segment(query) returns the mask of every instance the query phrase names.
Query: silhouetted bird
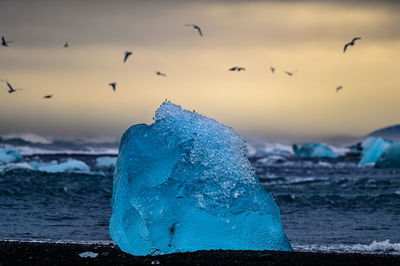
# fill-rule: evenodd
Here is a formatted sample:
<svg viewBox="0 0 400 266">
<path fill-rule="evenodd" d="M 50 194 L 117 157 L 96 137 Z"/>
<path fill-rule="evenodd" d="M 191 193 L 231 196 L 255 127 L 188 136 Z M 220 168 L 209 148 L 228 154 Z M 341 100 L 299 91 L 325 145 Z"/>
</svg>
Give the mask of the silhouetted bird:
<svg viewBox="0 0 400 266">
<path fill-rule="evenodd" d="M 166 77 L 167 75 L 164 73 L 157 71 L 156 70 L 156 75 L 162 76 Z"/>
<path fill-rule="evenodd" d="M 110 85 L 115 93 L 116 90 L 116 87 L 117 83 L 115 82 L 111 82 L 113 83 L 109 83 L 109 87 Z"/>
<path fill-rule="evenodd" d="M 6 80 L 6 83 L 8 87 L 9 88 L 8 93 L 13 93 L 17 91 L 18 90 L 23 90 L 21 88 L 17 89 L 14 89 L 10 83 Z"/>
<path fill-rule="evenodd" d="M 360 40 L 362 38 L 360 37 L 356 37 L 352 39 L 352 41 L 346 44 L 345 44 L 343 52 L 346 52 L 348 46 L 352 46 L 354 45 L 356 40 Z"/>
<path fill-rule="evenodd" d="M 271 72 L 274 73 L 275 72 L 275 68 L 274 67 L 270 67 Z"/>
<path fill-rule="evenodd" d="M 65 42 L 64 47 L 64 48 L 68 48 L 69 46 L 68 42 Z"/>
<path fill-rule="evenodd" d="M 336 92 L 339 92 L 343 87 L 344 86 L 339 86 L 336 88 Z"/>
<path fill-rule="evenodd" d="M 203 37 L 203 35 L 200 27 L 194 24 L 187 24 L 184 26 L 190 26 L 197 30 L 200 36 Z"/>
<path fill-rule="evenodd" d="M 43 99 L 48 99 L 52 98 L 53 95 L 49 94 L 51 95 L 47 95 L 43 96 Z"/>
<path fill-rule="evenodd" d="M 9 46 L 8 45 L 8 43 L 12 43 L 12 41 L 6 41 L 4 36 L 2 36 L 1 41 L 1 45 L 5 47 Z"/>
<path fill-rule="evenodd" d="M 291 76 L 298 71 L 296 70 L 292 72 L 286 71 L 283 72 L 285 73 L 290 76 Z"/>
<path fill-rule="evenodd" d="M 245 68 L 236 66 L 231 68 L 230 67 L 229 71 L 240 71 L 238 72 L 243 71 L 245 70 Z"/>
<path fill-rule="evenodd" d="M 125 54 L 123 62 L 125 63 L 130 55 L 132 55 L 132 51 L 126 51 Z"/>
</svg>

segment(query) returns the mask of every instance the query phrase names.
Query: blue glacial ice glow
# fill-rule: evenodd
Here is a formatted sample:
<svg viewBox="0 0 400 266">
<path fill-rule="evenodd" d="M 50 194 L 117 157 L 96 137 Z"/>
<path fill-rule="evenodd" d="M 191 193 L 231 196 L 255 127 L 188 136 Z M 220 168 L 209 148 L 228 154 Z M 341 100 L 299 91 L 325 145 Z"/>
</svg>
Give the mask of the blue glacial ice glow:
<svg viewBox="0 0 400 266">
<path fill-rule="evenodd" d="M 339 156 L 339 154 L 338 154 L 331 149 L 328 145 L 321 143 L 306 143 L 301 146 L 293 145 L 293 150 L 297 157 L 302 158 L 335 158 Z"/>
<path fill-rule="evenodd" d="M 380 168 L 400 168 L 400 142 L 396 142 L 392 144 L 391 144 L 382 154 L 377 161 L 375 165 L 375 167 Z"/>
<path fill-rule="evenodd" d="M 165 101 L 156 112 L 154 123 L 150 125 L 140 124 L 130 127 L 124 134 L 121 140 L 116 170 L 114 176 L 112 204 L 113 211 L 110 221 L 110 235 L 114 242 L 124 251 L 135 255 L 162 254 L 200 250 L 221 249 L 244 250 L 293 250 L 282 228 L 279 209 L 270 193 L 261 186 L 247 158 L 243 139 L 231 129 L 213 120 L 196 113 L 184 110 L 181 107 Z"/>
<path fill-rule="evenodd" d="M 21 154 L 17 149 L 13 149 L 3 148 L 4 149 L 0 149 L 0 164 L 3 163 L 10 163 L 12 162 L 21 160 L 23 158 Z"/>
<path fill-rule="evenodd" d="M 360 165 L 371 164 L 375 164 L 376 162 L 383 153 L 391 144 L 392 143 L 379 137 L 377 138 L 369 138 L 363 141 L 362 144 L 363 152 L 362 150 L 362 155 L 361 159 L 359 163 Z"/>
<path fill-rule="evenodd" d="M 55 160 L 54 160 L 50 162 L 38 162 L 34 161 L 30 162 L 29 163 L 33 170 L 37 170 L 47 172 L 53 173 L 62 172 L 79 172 L 86 173 L 90 172 L 90 168 L 85 162 L 78 160 L 72 159 L 68 159 L 70 160 L 60 163 L 59 163 Z"/>
</svg>

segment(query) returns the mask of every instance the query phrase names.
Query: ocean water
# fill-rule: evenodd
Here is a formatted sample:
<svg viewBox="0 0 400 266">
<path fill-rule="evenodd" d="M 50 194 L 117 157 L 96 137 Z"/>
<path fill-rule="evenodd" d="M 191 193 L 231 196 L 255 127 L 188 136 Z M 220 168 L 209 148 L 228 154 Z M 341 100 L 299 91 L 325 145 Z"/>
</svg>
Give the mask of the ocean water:
<svg viewBox="0 0 400 266">
<path fill-rule="evenodd" d="M 280 209 L 283 226 L 295 250 L 302 251 L 388 253 L 400 254 L 400 235 L 397 231 L 400 227 L 400 169 L 376 169 L 371 166 L 358 166 L 359 158 L 355 155 L 341 156 L 335 159 L 299 159 L 294 156 L 289 144 L 264 142 L 248 143 L 248 156 L 263 186 L 272 193 Z M 113 167 L 98 167 L 95 160 L 100 157 L 117 157 L 118 143 L 114 141 L 95 140 L 54 141 L 38 138 L 24 139 L 0 139 L 0 147 L 17 147 L 23 155 L 23 161 L 0 165 L 0 239 L 47 241 L 66 241 L 79 242 L 110 241 L 108 226 L 111 210 Z M 61 163 L 72 159 L 82 161 L 90 167 L 90 172 L 72 168 L 66 172 L 48 172 L 36 170 L 29 163 L 33 161 L 40 163 L 54 161 Z M 343 147 L 333 147 L 335 151 L 345 154 L 347 149 Z"/>
</svg>

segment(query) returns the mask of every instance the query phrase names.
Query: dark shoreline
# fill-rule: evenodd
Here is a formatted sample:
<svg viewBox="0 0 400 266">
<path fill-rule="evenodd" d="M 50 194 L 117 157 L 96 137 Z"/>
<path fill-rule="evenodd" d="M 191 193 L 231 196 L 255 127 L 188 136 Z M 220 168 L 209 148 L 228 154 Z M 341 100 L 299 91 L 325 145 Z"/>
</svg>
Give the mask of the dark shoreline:
<svg viewBox="0 0 400 266">
<path fill-rule="evenodd" d="M 186 253 L 178 253 L 159 256 L 132 256 L 121 251 L 118 247 L 113 244 L 87 244 L 65 243 L 39 242 L 9 241 L 0 241 L 0 265 L 57 265 L 62 264 L 75 265 L 79 264 L 92 265 L 185 265 L 400 265 L 400 255 L 376 254 L 342 253 L 293 252 L 265 251 L 238 251 L 224 250 L 201 251 Z M 83 258 L 78 255 L 84 252 L 93 252 L 98 255 L 94 258 Z"/>
</svg>

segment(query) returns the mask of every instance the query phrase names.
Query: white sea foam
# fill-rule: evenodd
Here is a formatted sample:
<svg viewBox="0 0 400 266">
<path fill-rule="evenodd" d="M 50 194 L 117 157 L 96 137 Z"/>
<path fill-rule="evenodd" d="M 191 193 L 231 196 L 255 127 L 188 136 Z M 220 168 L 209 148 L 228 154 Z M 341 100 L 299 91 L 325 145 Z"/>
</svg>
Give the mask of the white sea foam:
<svg viewBox="0 0 400 266">
<path fill-rule="evenodd" d="M 17 169 L 26 169 L 31 170 L 33 169 L 29 164 L 25 162 L 20 162 L 22 163 L 11 163 L 4 165 L 0 165 L 0 172 L 5 172 Z"/>
<path fill-rule="evenodd" d="M 118 148 L 88 148 L 85 150 L 70 150 L 64 149 L 66 150 L 57 149 L 51 150 L 53 149 L 48 149 L 38 148 L 26 146 L 19 146 L 17 147 L 21 154 L 25 156 L 30 155 L 56 155 L 58 154 L 77 155 L 81 154 L 86 155 L 117 155 L 118 153 Z"/>
<path fill-rule="evenodd" d="M 355 245 L 345 244 L 321 245 L 320 244 L 308 245 L 293 245 L 294 250 L 297 251 L 323 252 L 356 253 L 365 253 L 369 254 L 374 253 L 383 254 L 381 253 L 389 254 L 393 254 L 400 255 L 400 243 L 390 243 L 390 240 L 386 240 L 380 242 L 374 241 L 370 244 L 353 244 Z"/>
<path fill-rule="evenodd" d="M 2 241 L 10 242 L 14 242 L 33 243 L 46 243 L 65 244 L 82 244 L 89 245 L 93 244 L 102 245 L 111 245 L 115 246 L 114 242 L 110 240 L 94 240 L 90 241 L 80 240 L 71 240 L 65 239 L 61 240 L 43 239 L 3 239 Z"/>
</svg>

